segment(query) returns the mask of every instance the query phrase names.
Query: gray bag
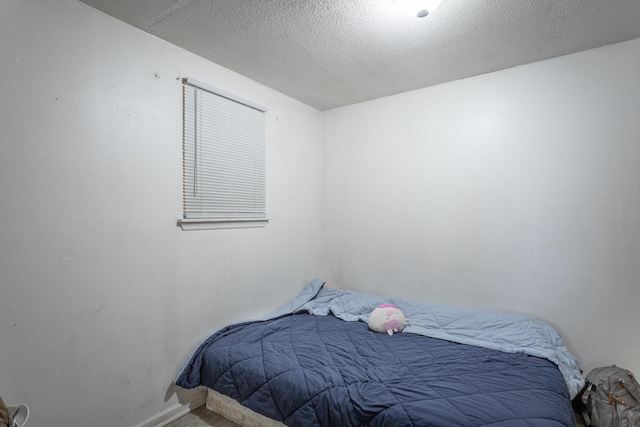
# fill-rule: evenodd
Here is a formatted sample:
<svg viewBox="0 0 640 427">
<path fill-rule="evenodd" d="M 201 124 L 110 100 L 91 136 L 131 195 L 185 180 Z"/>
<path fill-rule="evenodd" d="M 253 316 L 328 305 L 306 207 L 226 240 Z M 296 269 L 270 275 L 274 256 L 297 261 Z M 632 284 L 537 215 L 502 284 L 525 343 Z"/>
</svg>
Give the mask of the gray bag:
<svg viewBox="0 0 640 427">
<path fill-rule="evenodd" d="M 627 417 L 628 423 L 627 425 L 631 427 L 640 426 L 640 407 L 635 407 L 637 408 L 632 409 L 627 412 Z"/>
<path fill-rule="evenodd" d="M 592 425 L 596 427 L 640 427 L 640 387 L 633 374 L 628 370 L 613 366 L 595 368 L 587 375 L 586 380 L 592 384 L 587 403 Z"/>
</svg>

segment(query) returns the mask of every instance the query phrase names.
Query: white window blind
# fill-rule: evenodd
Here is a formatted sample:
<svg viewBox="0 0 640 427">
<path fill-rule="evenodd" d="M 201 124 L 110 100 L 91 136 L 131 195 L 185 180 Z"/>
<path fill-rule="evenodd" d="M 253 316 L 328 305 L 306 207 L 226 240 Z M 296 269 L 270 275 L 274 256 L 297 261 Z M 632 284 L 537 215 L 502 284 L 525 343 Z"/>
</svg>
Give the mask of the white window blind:
<svg viewBox="0 0 640 427">
<path fill-rule="evenodd" d="M 262 226 L 266 221 L 265 121 L 266 108 L 190 79 L 183 79 L 183 195 L 184 218 L 181 223 L 227 222 L 237 226 Z"/>
</svg>

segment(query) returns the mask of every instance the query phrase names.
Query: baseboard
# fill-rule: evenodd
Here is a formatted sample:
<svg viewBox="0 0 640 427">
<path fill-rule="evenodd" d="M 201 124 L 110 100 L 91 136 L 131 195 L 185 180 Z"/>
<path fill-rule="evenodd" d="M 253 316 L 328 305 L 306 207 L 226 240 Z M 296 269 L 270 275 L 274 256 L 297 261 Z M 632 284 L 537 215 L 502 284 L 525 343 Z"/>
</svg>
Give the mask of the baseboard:
<svg viewBox="0 0 640 427">
<path fill-rule="evenodd" d="M 196 409 L 202 406 L 206 403 L 207 394 L 206 390 L 197 390 L 191 395 L 186 397 L 183 403 L 177 403 L 137 424 L 132 427 L 162 427 Z"/>
</svg>

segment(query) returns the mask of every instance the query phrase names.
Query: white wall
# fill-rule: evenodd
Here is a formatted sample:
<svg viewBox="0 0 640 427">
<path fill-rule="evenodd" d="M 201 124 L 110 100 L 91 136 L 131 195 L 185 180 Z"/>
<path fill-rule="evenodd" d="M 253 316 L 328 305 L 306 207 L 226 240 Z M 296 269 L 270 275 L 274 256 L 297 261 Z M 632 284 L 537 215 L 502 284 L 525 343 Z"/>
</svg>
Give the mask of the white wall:
<svg viewBox="0 0 640 427">
<path fill-rule="evenodd" d="M 437 303 L 512 311 L 533 315 L 556 327 L 585 369 L 613 362 L 640 372 L 640 142 L 640 39 L 629 42 L 325 112 L 323 146 L 325 279 L 343 287 Z"/>
<path fill-rule="evenodd" d="M 308 281 L 321 274 L 321 168 L 322 116 L 318 111 L 140 31 L 73 0 L 0 0 L 0 394 L 9 403 L 28 403 L 32 410 L 29 423 L 35 426 L 131 426 L 177 403 L 171 381 L 194 347 L 211 332 L 225 324 L 271 311 L 298 293 Z M 175 224 L 181 213 L 181 84 L 178 78 L 186 75 L 267 106 L 267 165 L 269 225 L 265 229 L 183 231 Z"/>
</svg>

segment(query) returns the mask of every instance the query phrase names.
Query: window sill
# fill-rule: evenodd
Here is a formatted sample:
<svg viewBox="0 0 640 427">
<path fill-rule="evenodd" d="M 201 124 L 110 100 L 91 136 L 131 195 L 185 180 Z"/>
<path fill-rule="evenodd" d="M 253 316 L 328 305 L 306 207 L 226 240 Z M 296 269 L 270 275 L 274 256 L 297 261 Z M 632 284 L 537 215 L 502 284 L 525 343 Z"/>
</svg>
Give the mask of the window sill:
<svg viewBox="0 0 640 427">
<path fill-rule="evenodd" d="M 256 228 L 265 227 L 269 221 L 267 218 L 250 218 L 246 219 L 230 218 L 217 218 L 185 219 L 178 219 L 177 225 L 181 227 L 183 231 L 198 230 L 223 229 L 244 228 Z"/>
</svg>

